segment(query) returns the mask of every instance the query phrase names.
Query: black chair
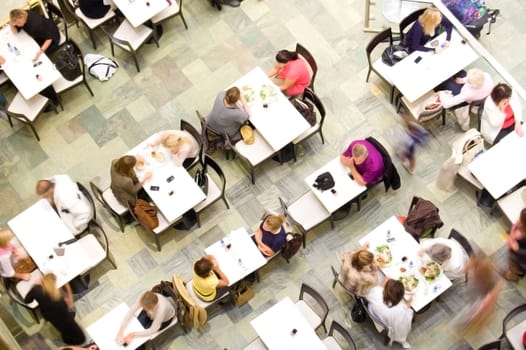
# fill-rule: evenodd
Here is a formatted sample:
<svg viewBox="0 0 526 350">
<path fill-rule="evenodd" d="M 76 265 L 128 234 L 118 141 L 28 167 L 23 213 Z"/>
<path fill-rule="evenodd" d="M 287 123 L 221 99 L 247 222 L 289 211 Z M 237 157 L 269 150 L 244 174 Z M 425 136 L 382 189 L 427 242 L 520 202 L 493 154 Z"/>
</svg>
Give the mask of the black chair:
<svg viewBox="0 0 526 350">
<path fill-rule="evenodd" d="M 222 199 L 227 209 L 231 209 L 225 195 L 226 185 L 226 178 L 223 171 L 217 162 L 207 154 L 205 154 L 204 159 L 203 168 L 206 173 L 208 180 L 208 193 L 206 193 L 206 199 L 194 207 L 197 217 L 197 223 L 199 227 L 201 227 L 200 214 L 203 210 L 207 208 L 219 200 Z M 219 180 L 220 180 L 219 185 L 214 181 L 210 173 L 210 168 L 214 171 Z"/>
<path fill-rule="evenodd" d="M 64 33 L 59 29 L 60 38 L 59 45 L 61 46 L 69 40 L 68 29 L 68 22 L 65 15 L 60 8 L 56 6 L 52 0 L 45 0 L 45 6 L 47 10 L 48 17 L 54 21 L 57 25 L 57 22 L 62 23 L 64 29 Z"/>
<path fill-rule="evenodd" d="M 456 240 L 462 247 L 470 257 L 473 256 L 474 252 L 472 247 L 467 238 L 457 231 L 456 229 L 452 228 L 448 237 L 448 238 Z"/>
<path fill-rule="evenodd" d="M 322 340 L 322 342 L 328 349 L 333 350 L 338 349 L 342 349 L 357 350 L 356 345 L 354 341 L 349 333 L 342 325 L 337 322 L 333 320 L 330 327 L 329 332 L 327 337 Z M 345 342 L 345 346 L 342 346 L 336 339 L 335 335 L 338 335 L 338 338 L 342 338 Z"/>
<path fill-rule="evenodd" d="M 26 303 L 23 296 L 20 293 L 17 287 L 20 284 L 24 284 L 25 293 L 29 292 L 30 287 L 30 283 L 26 281 L 18 281 L 12 278 L 8 278 L 0 276 L 0 281 L 4 289 L 12 302 L 21 306 L 26 309 L 30 311 L 36 323 L 39 324 L 40 320 L 38 314 L 39 305 L 37 301 L 34 301 L 30 303 Z M 32 273 L 36 273 L 40 274 L 39 270 L 36 270 Z"/>
<path fill-rule="evenodd" d="M 515 324 L 514 322 L 512 326 L 508 325 L 510 324 L 512 319 L 513 319 L 520 314 L 522 314 L 526 312 L 526 304 L 523 304 L 516 307 L 509 312 L 504 318 L 502 322 L 502 333 L 499 339 L 505 338 L 507 342 L 511 344 L 510 340 L 508 337 L 507 333 Z"/>
<path fill-rule="evenodd" d="M 204 152 L 209 154 L 213 153 L 217 150 L 224 150 L 226 155 L 226 159 L 229 160 L 229 153 L 230 149 L 227 143 L 225 135 L 209 127 L 207 121 L 196 109 L 196 113 L 200 121 L 201 126 L 202 130 L 202 137 Z"/>
<path fill-rule="evenodd" d="M 319 117 L 316 118 L 316 124 L 312 126 L 305 132 L 292 141 L 293 145 L 295 146 L 301 142 L 309 138 L 319 132 L 321 139 L 323 145 L 324 143 L 324 139 L 323 132 L 322 128 L 325 120 L 326 112 L 325 108 L 322 102 L 316 94 L 310 88 L 306 88 L 303 95 L 303 98 L 313 103 L 316 108 L 318 112 Z M 295 151 L 294 156 L 295 158 Z"/>
<path fill-rule="evenodd" d="M 485 99 L 484 99 L 473 101 L 469 104 L 469 108 L 468 112 L 471 117 L 472 112 L 474 114 L 473 109 L 477 108 L 476 109 L 477 123 L 477 130 L 480 131 L 481 127 L 481 120 L 484 109 L 484 105 Z"/>
<path fill-rule="evenodd" d="M 200 162 L 202 162 L 202 157 L 204 152 L 203 147 L 203 138 L 202 136 L 193 125 L 181 118 L 180 123 L 180 130 L 183 130 L 189 133 L 197 142 L 199 146 L 199 153 L 195 160 L 190 165 L 185 167 L 188 170 L 192 168 Z"/>
<path fill-rule="evenodd" d="M 400 21 L 399 26 L 399 35 L 400 35 L 399 39 L 401 44 L 403 43 L 405 34 L 405 29 L 410 25 L 417 21 L 419 16 L 422 15 L 426 8 L 422 8 L 417 10 L 410 14 Z"/>
<path fill-rule="evenodd" d="M 138 218 L 134 211 L 134 206 L 128 201 L 128 209 L 134 220 L 138 222 L 148 233 L 154 237 L 156 246 L 158 251 L 161 252 L 160 235 L 168 231 L 172 228 L 161 213 L 158 212 L 157 215 L 159 222 L 158 226 L 152 229 L 150 228 L 140 220 Z"/>
<path fill-rule="evenodd" d="M 393 38 L 391 28 L 388 28 L 377 34 L 367 45 L 366 48 L 366 52 L 368 63 L 368 70 L 366 78 L 366 82 L 369 82 L 370 73 L 373 72 L 379 76 L 382 80 L 390 86 L 390 102 L 393 103 L 394 91 L 395 88 L 393 84 L 389 79 L 386 73 L 386 71 L 391 68 L 382 62 L 381 57 L 373 61 L 372 54 L 374 50 L 382 43 L 386 42 L 390 45 L 393 45 Z"/>
<path fill-rule="evenodd" d="M 317 69 L 317 64 L 314 58 L 310 52 L 303 46 L 301 44 L 297 43 L 295 51 L 300 56 L 305 60 L 309 67 L 307 68 L 310 68 L 310 72 L 311 80 L 309 87 L 313 92 L 314 90 L 314 83 L 318 68 Z"/>
<path fill-rule="evenodd" d="M 498 341 L 495 341 L 485 344 L 478 348 L 478 350 L 500 350 L 501 341 L 500 340 L 496 340 Z"/>
<path fill-rule="evenodd" d="M 345 286 L 339 277 L 339 274 L 334 267 L 334 266 L 331 265 L 331 270 L 333 275 L 333 279 L 332 288 L 334 289 L 337 282 L 353 300 L 356 300 L 354 293 L 349 289 Z"/>
<path fill-rule="evenodd" d="M 115 197 L 110 187 L 106 188 L 103 192 L 96 184 L 90 181 L 90 188 L 94 195 L 96 200 L 105 208 L 109 211 L 112 216 L 117 220 L 117 223 L 122 233 L 124 233 L 125 218 L 128 214 L 128 208 L 122 205 Z"/>
</svg>

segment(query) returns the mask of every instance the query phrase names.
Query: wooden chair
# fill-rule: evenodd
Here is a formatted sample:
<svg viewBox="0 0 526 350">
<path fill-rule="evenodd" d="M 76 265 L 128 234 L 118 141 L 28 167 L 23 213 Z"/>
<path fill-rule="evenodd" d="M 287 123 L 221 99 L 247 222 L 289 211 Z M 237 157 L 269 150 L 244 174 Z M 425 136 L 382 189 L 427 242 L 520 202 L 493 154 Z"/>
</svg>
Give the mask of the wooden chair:
<svg viewBox="0 0 526 350">
<path fill-rule="evenodd" d="M 207 154 L 205 154 L 203 168 L 206 173 L 208 180 L 208 193 L 206 193 L 206 199 L 194 207 L 194 209 L 197 215 L 197 223 L 200 228 L 201 226 L 200 213 L 207 208 L 219 200 L 222 199 L 227 209 L 231 209 L 225 195 L 226 185 L 226 179 L 225 175 L 223 171 L 217 162 L 211 157 Z M 211 176 L 210 169 L 215 173 L 215 177 L 219 180 L 219 184 L 215 182 L 213 177 Z"/>
<path fill-rule="evenodd" d="M 316 76 L 318 68 L 317 69 L 317 64 L 314 58 L 310 52 L 303 46 L 297 42 L 295 52 L 307 63 L 307 67 L 309 71 L 309 74 L 311 78 L 310 85 L 308 86 L 312 91 L 316 90 L 314 88 L 314 83 Z"/>
<path fill-rule="evenodd" d="M 326 346 L 327 350 L 344 350 L 342 349 L 357 350 L 356 345 L 354 341 L 348 331 L 339 323 L 333 320 L 330 327 L 329 332 L 327 337 L 322 340 L 322 343 Z M 337 340 L 336 335 L 343 340 L 345 345 L 343 347 Z"/>
<path fill-rule="evenodd" d="M 94 195 L 96 200 L 105 208 L 109 211 L 111 215 L 115 218 L 120 229 L 124 234 L 124 227 L 125 217 L 128 213 L 128 208 L 122 205 L 115 197 L 110 187 L 107 188 L 103 191 L 96 185 L 92 182 L 89 182 L 91 190 Z"/>
<path fill-rule="evenodd" d="M 302 283 L 300 291 L 299 300 L 295 303 L 297 308 L 312 328 L 316 331 L 318 328 L 323 327 L 324 331 L 327 332 L 325 324 L 326 319 L 329 312 L 329 307 L 319 292 L 318 292 L 306 283 Z"/>
<path fill-rule="evenodd" d="M 158 251 L 161 251 L 160 235 L 166 232 L 172 228 L 170 224 L 159 211 L 157 214 L 159 225 L 153 229 L 152 229 L 147 226 L 141 221 L 138 219 L 134 211 L 134 208 L 132 204 L 128 202 L 128 209 L 134 220 L 138 222 L 144 229 L 146 231 L 155 239 L 156 246 Z"/>
<path fill-rule="evenodd" d="M 307 233 L 328 220 L 330 220 L 331 228 L 334 228 L 334 222 L 332 219 L 331 215 L 327 210 L 320 202 L 312 191 L 309 190 L 304 194 L 293 202 L 288 204 L 279 196 L 280 205 L 284 214 L 291 224 L 298 227 L 303 236 L 303 248 L 306 248 L 306 237 Z"/>
<path fill-rule="evenodd" d="M 53 20 L 57 24 L 62 24 L 63 28 L 63 32 L 59 27 L 59 32 L 60 36 L 59 47 L 66 43 L 69 39 L 68 30 L 68 24 L 65 16 L 60 7 L 59 7 L 51 0 L 46 0 L 45 5 L 47 9 L 48 17 Z"/>
<path fill-rule="evenodd" d="M 78 236 L 77 243 L 81 245 L 85 251 L 89 253 L 90 263 L 90 268 L 82 272 L 81 275 L 88 275 L 91 271 L 102 263 L 107 260 L 112 265 L 114 269 L 118 269 L 116 263 L 110 252 L 109 242 L 106 233 L 100 224 L 98 224 L 95 220 L 91 220 L 86 231 Z"/>
<path fill-rule="evenodd" d="M 333 279 L 332 288 L 334 289 L 337 282 L 345 291 L 347 295 L 348 294 L 353 300 L 356 300 L 354 293 L 349 289 L 345 286 L 339 277 L 339 273 L 336 271 L 335 267 L 331 265 L 331 270 L 333 275 Z"/>
<path fill-rule="evenodd" d="M 312 126 L 307 130 L 292 141 L 294 145 L 296 145 L 305 140 L 318 133 L 319 133 L 323 145 L 324 143 L 323 129 L 322 130 L 326 114 L 325 108 L 323 104 L 317 95 L 309 88 L 304 90 L 303 98 L 312 102 L 318 111 L 317 116 L 316 124 Z"/>
<path fill-rule="evenodd" d="M 400 38 L 399 36 L 400 43 L 403 43 L 406 31 L 405 29 L 410 25 L 417 21 L 419 16 L 425 11 L 425 8 L 423 8 L 415 11 L 404 18 L 400 21 L 399 26 L 399 32 Z"/>
<path fill-rule="evenodd" d="M 186 30 L 188 29 L 188 27 L 183 14 L 183 0 L 174 0 L 169 3 L 170 5 L 162 11 L 154 16 L 151 20 L 155 27 L 162 22 L 175 17 L 180 16 Z"/>
<path fill-rule="evenodd" d="M 511 344 L 510 340 L 508 336 L 508 332 L 514 326 L 521 321 L 524 320 L 524 315 L 518 320 L 514 322 L 511 321 L 518 316 L 518 315 L 526 313 L 526 304 L 523 304 L 516 307 L 510 311 L 508 313 L 504 318 L 502 322 L 502 333 L 499 338 L 499 340 L 505 338 L 508 343 Z M 490 348 L 488 349 L 492 349 L 494 348 Z M 500 340 L 499 343 L 500 345 Z"/>
<path fill-rule="evenodd" d="M 226 139 L 225 135 L 215 130 L 209 126 L 205 118 L 196 110 L 196 113 L 200 121 L 202 133 L 202 138 L 203 142 L 204 152 L 211 154 L 217 150 L 224 150 L 227 161 L 229 158 L 229 154 L 230 150 L 228 145 L 226 143 Z"/>
<path fill-rule="evenodd" d="M 15 119 L 24 124 L 28 125 L 31 129 L 37 141 L 41 140 L 34 126 L 37 119 L 41 114 L 49 103 L 49 99 L 39 94 L 35 95 L 31 99 L 27 100 L 18 92 L 7 108 L 0 106 L 0 110 L 6 112 L 10 126 L 13 128 L 13 124 L 12 120 Z"/>
<path fill-rule="evenodd" d="M 105 26 L 101 26 L 103 31 L 109 39 L 111 48 L 112 56 L 115 57 L 114 48 L 116 46 L 131 54 L 134 60 L 138 73 L 140 69 L 137 56 L 137 52 L 151 37 L 155 42 L 157 47 L 159 48 L 159 44 L 152 28 L 150 28 L 145 25 L 141 25 L 137 27 L 134 27 L 125 19 L 114 32 L 110 32 Z"/>
<path fill-rule="evenodd" d="M 202 157 L 204 152 L 203 149 L 203 138 L 202 136 L 193 125 L 181 118 L 180 123 L 180 130 L 183 130 L 189 133 L 197 142 L 199 146 L 199 154 L 196 158 L 191 165 L 187 166 L 186 169 L 189 170 L 200 162 L 202 161 Z"/>
<path fill-rule="evenodd" d="M 388 76 L 388 72 L 391 67 L 382 62 L 381 56 L 375 60 L 373 60 L 372 54 L 379 45 L 383 43 L 388 42 L 389 46 L 393 44 L 393 38 L 391 28 L 388 28 L 375 35 L 371 41 L 367 44 L 366 49 L 366 53 L 368 64 L 368 70 L 366 78 L 366 82 L 369 82 L 370 73 L 373 72 L 379 76 L 382 80 L 390 86 L 390 102 L 393 103 L 394 91 L 395 88 Z"/>
<path fill-rule="evenodd" d="M 37 268 L 31 273 L 31 277 L 29 281 L 18 281 L 12 278 L 0 277 L 0 281 L 3 287 L 9 298 L 13 303 L 21 306 L 26 309 L 30 311 L 32 316 L 38 325 L 40 321 L 38 313 L 39 306 L 38 302 L 35 300 L 30 303 L 27 303 L 23 300 L 32 287 L 36 281 L 42 277 L 42 273 Z"/>
</svg>

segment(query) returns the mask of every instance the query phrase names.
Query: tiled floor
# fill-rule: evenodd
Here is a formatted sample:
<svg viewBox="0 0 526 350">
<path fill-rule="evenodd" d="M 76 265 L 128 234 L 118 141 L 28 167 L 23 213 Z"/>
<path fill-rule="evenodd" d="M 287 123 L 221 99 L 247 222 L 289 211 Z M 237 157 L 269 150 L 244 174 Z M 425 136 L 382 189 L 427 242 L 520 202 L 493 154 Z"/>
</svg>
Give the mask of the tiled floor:
<svg viewBox="0 0 526 350">
<path fill-rule="evenodd" d="M 299 41 L 315 55 L 319 66 L 316 88 L 328 111 L 324 132 L 327 142 L 323 146 L 318 137 L 313 137 L 298 149 L 298 161 L 281 165 L 270 160 L 259 168 L 256 185 L 251 185 L 245 169 L 239 161 L 226 161 L 221 153 L 214 154 L 226 173 L 230 211 L 220 201 L 202 215 L 203 227 L 189 232 L 174 231 L 162 237 L 162 252 L 157 252 L 151 238 L 137 226 L 128 225 L 123 235 L 107 212 L 99 208 L 98 215 L 107 232 L 119 268 L 113 271 L 108 264 L 99 270 L 89 292 L 76 303 L 78 319 L 85 327 L 123 300 L 130 303 L 142 292 L 162 279 L 169 279 L 175 273 L 190 277 L 192 263 L 202 254 L 203 248 L 239 226 L 254 228 L 264 208 L 279 208 L 278 195 L 290 201 L 308 190 L 302 179 L 341 152 L 351 139 L 374 135 L 392 151 L 402 121 L 388 102 L 387 89 L 375 75 L 365 84 L 367 66 L 364 48 L 373 35 L 362 31 L 363 2 L 358 0 L 245 0 L 238 9 L 225 7 L 221 13 L 210 7 L 207 0 L 187 0 L 183 9 L 190 29 L 186 31 L 178 18 L 166 24 L 159 48 L 148 44 L 139 52 L 141 73 L 137 73 L 131 57 L 118 50 L 116 58 L 122 67 L 111 80 L 104 83 L 88 78 L 96 97 L 80 87 L 64 95 L 65 112 L 42 115 L 36 126 L 41 137 L 39 144 L 27 128 L 0 123 L 0 214 L 2 224 L 35 201 L 34 184 L 39 179 L 57 173 L 67 173 L 84 184 L 93 179 L 105 183 L 109 179 L 109 162 L 157 130 L 178 127 L 181 117 L 198 126 L 195 109 L 207 114 L 217 92 L 257 65 L 269 69 L 276 51 L 282 48 L 292 49 Z M 310 235 L 307 247 L 289 263 L 277 258 L 263 269 L 261 283 L 254 286 L 256 297 L 240 309 L 230 306 L 213 314 L 203 330 L 185 335 L 170 331 L 161 339 L 162 349 L 240 349 L 256 336 L 249 321 L 286 295 L 296 299 L 302 281 L 308 282 L 323 294 L 330 307 L 329 320 L 337 320 L 348 328 L 360 349 L 384 349 L 380 337 L 369 323 L 357 324 L 350 321 L 350 302 L 341 289 L 331 289 L 330 264 L 338 266 L 342 252 L 357 247 L 359 238 L 389 217 L 406 213 L 411 199 L 415 194 L 431 200 L 438 206 L 445 225 L 437 233 L 446 237 L 452 227 L 464 233 L 483 254 L 503 256 L 504 233 L 510 226 L 503 217 L 495 217 L 475 206 L 473 190 L 459 181 L 456 193 L 445 193 L 435 188 L 434 181 L 442 163 L 450 154 L 450 143 L 461 131 L 451 118 L 444 127 L 437 121 L 427 124 L 432 134 L 428 144 L 419 150 L 416 174 L 411 176 L 395 161 L 402 177 L 402 189 L 385 193 L 378 185 L 363 203 L 362 210 L 337 223 L 335 229 L 323 225 Z M 452 321 L 469 299 L 462 285 L 452 288 L 425 313 L 417 315 L 409 340 L 414 349 L 462 349 L 468 344 L 475 348 L 499 335 L 503 316 L 513 307 L 525 301 L 524 281 L 517 284 L 506 283 L 493 318 L 478 335 L 464 335 L 461 328 Z M 483 35 L 481 41 L 522 85 L 526 86 L 526 63 L 522 44 L 526 31 L 524 18 L 526 3 L 519 0 L 507 0 L 492 5 L 501 7 L 502 14 L 489 37 Z M 24 311 L 9 307 L 29 335 L 40 331 L 52 346 L 57 336 L 47 325 L 35 325 Z M 71 36 L 80 42 L 85 52 L 94 52 L 83 27 L 70 29 Z M 111 55 L 106 39 L 98 33 L 101 54 Z M 12 87 L 2 87 L 8 98 L 14 94 Z M 486 63 L 477 61 L 475 65 L 488 69 Z M 503 80 L 491 72 L 496 81 Z"/>
</svg>

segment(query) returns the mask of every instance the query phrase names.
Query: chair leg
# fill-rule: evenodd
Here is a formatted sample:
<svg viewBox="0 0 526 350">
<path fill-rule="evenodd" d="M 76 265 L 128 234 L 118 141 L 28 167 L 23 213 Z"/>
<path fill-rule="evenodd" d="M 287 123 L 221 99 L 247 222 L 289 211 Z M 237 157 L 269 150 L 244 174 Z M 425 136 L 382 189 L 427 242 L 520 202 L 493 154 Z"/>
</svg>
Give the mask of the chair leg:
<svg viewBox="0 0 526 350">
<path fill-rule="evenodd" d="M 323 145 L 325 141 L 324 142 L 324 138 L 321 127 L 320 126 L 319 132 L 322 142 Z"/>
<path fill-rule="evenodd" d="M 37 140 L 37 141 L 41 141 L 40 140 L 39 136 L 34 127 L 32 123 L 30 124 L 29 125 L 33 132 Z"/>
<path fill-rule="evenodd" d="M 306 246 L 306 232 L 305 232 L 302 234 L 303 238 L 302 236 L 303 240 L 303 247 L 305 250 Z"/>
<path fill-rule="evenodd" d="M 122 217 L 120 216 L 116 216 L 117 222 L 119 226 L 122 233 L 124 233 L 124 221 Z"/>
<path fill-rule="evenodd" d="M 251 172 L 251 179 L 253 186 L 255 183 L 255 174 L 254 167 L 251 167 L 250 174 Z"/>
<path fill-rule="evenodd" d="M 13 125 L 11 117 L 8 115 L 8 120 L 11 128 L 13 128 Z"/>
<path fill-rule="evenodd" d="M 131 52 L 132 55 L 135 62 L 136 67 L 138 72 L 140 72 L 140 70 L 138 60 L 135 52 Z"/>
<path fill-rule="evenodd" d="M 85 78 L 84 80 L 84 84 L 93 98 L 94 94 L 91 89 L 89 85 L 86 80 Z"/>
<path fill-rule="evenodd" d="M 96 51 L 97 47 L 93 31 L 89 29 L 88 29 L 91 41 L 92 41 L 92 42 L 93 47 Z M 112 48 L 112 53 L 113 51 L 113 46 Z"/>
<path fill-rule="evenodd" d="M 196 212 L 196 221 L 199 228 L 201 228 L 201 225 L 200 216 L 199 212 Z"/>
<path fill-rule="evenodd" d="M 31 311 L 32 315 L 38 325 L 40 322 L 37 312 L 35 309 L 31 309 Z"/>
<path fill-rule="evenodd" d="M 183 14 L 182 12 L 182 8 L 179 10 L 181 11 L 180 14 L 181 18 L 186 30 L 188 30 L 188 27 Z"/>
<path fill-rule="evenodd" d="M 224 195 L 223 196 L 222 198 L 227 208 L 227 209 L 231 209 L 230 208 L 229 204 Z"/>
<path fill-rule="evenodd" d="M 115 270 L 116 268 L 117 270 L 117 266 L 108 248 L 107 257 L 109 261 Z"/>
<path fill-rule="evenodd" d="M 337 282 L 336 278 L 333 279 L 332 288 L 334 289 Z"/>
<path fill-rule="evenodd" d="M 444 126 L 446 122 L 446 110 L 444 109 L 442 109 L 442 126 Z"/>
<path fill-rule="evenodd" d="M 161 250 L 161 247 L 160 242 L 159 235 L 155 234 L 155 238 L 157 249 L 160 253 Z"/>
</svg>

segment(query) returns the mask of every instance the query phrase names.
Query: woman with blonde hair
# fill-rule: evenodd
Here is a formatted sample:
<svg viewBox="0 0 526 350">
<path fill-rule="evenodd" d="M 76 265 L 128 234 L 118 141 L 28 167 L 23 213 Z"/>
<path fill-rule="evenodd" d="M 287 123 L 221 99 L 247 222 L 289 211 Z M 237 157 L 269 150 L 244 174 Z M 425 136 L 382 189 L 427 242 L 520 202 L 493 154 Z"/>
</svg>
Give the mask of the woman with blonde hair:
<svg viewBox="0 0 526 350">
<path fill-rule="evenodd" d="M 378 284 L 378 271 L 375 259 L 374 258 L 374 254 L 367 250 L 368 248 L 368 243 L 367 243 L 356 251 L 343 253 L 342 264 L 340 272 L 340 277 L 344 286 L 358 296 L 365 296 L 374 286 Z"/>
<path fill-rule="evenodd" d="M 152 175 L 150 171 L 146 173 L 141 181 L 137 177 L 134 170 L 135 166 L 139 160 L 136 156 L 127 155 L 112 161 L 110 173 L 111 177 L 111 189 L 114 195 L 122 205 L 127 206 L 127 201 L 134 205 L 138 196 L 149 201 L 150 200 L 146 193 L 142 188 L 143 184 L 150 179 Z"/>
<path fill-rule="evenodd" d="M 0 228 L 0 276 L 10 278 L 15 278 L 23 280 L 29 280 L 32 274 L 28 273 L 24 273 L 16 272 L 14 268 L 14 263 L 21 257 L 15 246 L 12 241 L 13 235 L 11 231 L 7 229 Z"/>
<path fill-rule="evenodd" d="M 128 345 L 135 337 L 146 337 L 150 336 L 156 332 L 165 328 L 170 324 L 175 316 L 175 308 L 169 298 L 157 293 L 151 291 L 147 291 L 141 295 L 141 296 L 129 310 L 122 322 L 117 335 L 117 343 Z M 139 309 L 142 309 L 137 318 L 144 328 L 144 331 L 132 332 L 125 334 L 126 327 Z M 143 345 L 137 349 L 144 349 Z"/>
<path fill-rule="evenodd" d="M 434 51 L 438 53 L 445 48 L 447 48 L 451 39 L 452 25 L 440 12 L 437 8 L 429 6 L 413 25 L 404 38 L 402 45 L 408 47 L 410 52 L 417 51 Z M 446 32 L 446 41 L 441 45 L 437 45 L 434 47 L 426 47 L 425 44 L 439 35 L 444 28 Z"/>
<path fill-rule="evenodd" d="M 269 215 L 265 216 L 259 227 L 254 234 L 255 241 L 260 251 L 266 256 L 272 256 L 279 252 L 286 244 L 286 234 L 284 226 L 285 218 L 283 215 Z"/>
<path fill-rule="evenodd" d="M 69 311 L 73 304 L 71 289 L 68 284 L 64 285 L 63 292 L 56 287 L 57 280 L 53 272 L 43 276 L 32 288 L 24 298 L 26 303 L 30 303 L 35 300 L 39 303 L 39 308 L 43 317 L 53 325 L 60 333 L 63 341 L 69 345 L 76 345 L 83 344 L 86 339 L 83 331 L 74 319 L 74 313 Z"/>
<path fill-rule="evenodd" d="M 153 147 L 160 145 L 170 150 L 172 160 L 176 166 L 182 166 L 186 168 L 192 164 L 199 153 L 199 144 L 191 134 L 183 130 L 165 130 L 158 133 L 152 137 L 150 145 Z"/>
</svg>

